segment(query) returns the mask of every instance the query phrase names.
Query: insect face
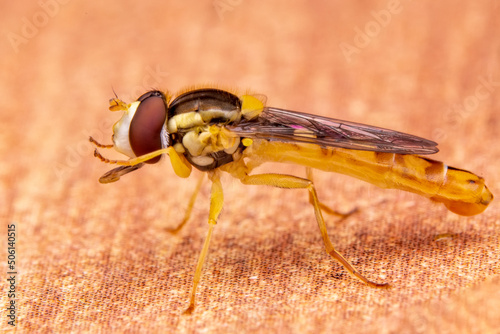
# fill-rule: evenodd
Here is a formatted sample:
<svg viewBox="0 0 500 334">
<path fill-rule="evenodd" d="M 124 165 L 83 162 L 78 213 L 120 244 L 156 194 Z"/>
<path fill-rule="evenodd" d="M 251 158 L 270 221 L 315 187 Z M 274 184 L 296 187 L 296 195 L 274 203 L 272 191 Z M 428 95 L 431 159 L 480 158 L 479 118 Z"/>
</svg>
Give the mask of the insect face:
<svg viewBox="0 0 500 334">
<path fill-rule="evenodd" d="M 168 146 L 168 134 L 166 128 L 167 106 L 165 95 L 158 91 L 151 91 L 141 96 L 136 102 L 131 104 L 122 117 L 113 127 L 113 141 L 116 149 L 120 152 L 132 158 L 141 156 L 161 149 Z M 156 163 L 162 157 L 158 156 L 144 162 L 148 163 Z"/>
</svg>

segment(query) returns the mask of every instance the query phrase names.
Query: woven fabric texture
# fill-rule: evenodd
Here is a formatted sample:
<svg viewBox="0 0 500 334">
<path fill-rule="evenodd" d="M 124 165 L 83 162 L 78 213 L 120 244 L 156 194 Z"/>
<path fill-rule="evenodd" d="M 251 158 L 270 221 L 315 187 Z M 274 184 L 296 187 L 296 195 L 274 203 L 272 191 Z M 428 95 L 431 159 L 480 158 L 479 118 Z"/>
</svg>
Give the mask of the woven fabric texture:
<svg viewBox="0 0 500 334">
<path fill-rule="evenodd" d="M 344 220 L 325 215 L 331 239 L 338 250 L 368 278 L 393 285 L 388 291 L 369 288 L 350 277 L 345 270 L 326 254 L 306 191 L 243 185 L 224 176 L 225 206 L 214 233 L 197 296 L 197 307 L 191 316 L 181 315 L 188 304 L 194 269 L 206 233 L 210 190 L 208 181 L 203 185 L 190 221 L 176 236 L 167 231 L 181 221 L 200 172 L 185 180 L 176 177 L 167 161 L 137 171 L 108 186 L 97 183 L 98 178 L 112 167 L 94 158 L 88 135 L 109 144 L 113 124 L 121 115 L 108 111 L 108 101 L 115 94 L 129 102 L 151 88 L 174 92 L 198 85 L 212 84 L 266 95 L 268 105 L 390 128 L 438 141 L 440 150 L 433 158 L 484 176 L 493 194 L 500 195 L 500 146 L 497 141 L 500 130 L 499 1 L 403 1 L 255 2 L 231 0 L 139 2 L 130 1 L 90 2 L 50 0 L 39 2 L 11 2 L 0 13 L 3 35 L 0 63 L 2 67 L 0 140 L 1 258 L 6 259 L 6 224 L 17 224 L 18 332 L 23 333 L 435 333 L 498 333 L 500 326 L 500 239 L 500 208 L 495 200 L 481 216 L 461 217 L 422 197 L 395 190 L 385 190 L 339 174 L 314 173 L 320 200 L 341 211 L 359 210 Z M 304 168 L 272 164 L 259 169 L 305 176 Z M 14 331 L 6 322 L 7 287 L 3 278 L 1 329 Z M 109 158 L 119 158 L 118 154 L 102 149 Z M 6 260 L 2 260 L 2 276 L 7 277 Z"/>
</svg>

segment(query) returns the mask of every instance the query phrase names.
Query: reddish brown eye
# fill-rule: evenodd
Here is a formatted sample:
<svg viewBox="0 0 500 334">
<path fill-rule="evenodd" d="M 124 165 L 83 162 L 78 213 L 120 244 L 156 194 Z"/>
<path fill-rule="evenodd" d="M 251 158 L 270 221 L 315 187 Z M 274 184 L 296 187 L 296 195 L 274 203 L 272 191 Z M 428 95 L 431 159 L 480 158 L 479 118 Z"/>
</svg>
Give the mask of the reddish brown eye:
<svg viewBox="0 0 500 334">
<path fill-rule="evenodd" d="M 156 94 L 152 94 L 141 101 L 130 125 L 129 134 L 130 144 L 136 156 L 140 156 L 161 149 L 161 139 L 160 135 L 163 125 L 164 127 L 167 111 L 164 99 Z M 160 160 L 160 156 L 147 160 L 146 163 L 155 163 Z"/>
</svg>

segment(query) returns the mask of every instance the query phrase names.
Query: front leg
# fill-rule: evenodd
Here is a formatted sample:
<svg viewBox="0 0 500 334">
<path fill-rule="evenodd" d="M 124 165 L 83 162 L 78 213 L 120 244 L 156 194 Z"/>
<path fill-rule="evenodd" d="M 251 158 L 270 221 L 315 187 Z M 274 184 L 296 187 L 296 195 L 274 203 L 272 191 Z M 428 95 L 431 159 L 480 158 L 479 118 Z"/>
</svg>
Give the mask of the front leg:
<svg viewBox="0 0 500 334">
<path fill-rule="evenodd" d="M 195 305 L 195 299 L 197 287 L 201 279 L 202 268 L 207 256 L 210 242 L 213 230 L 217 222 L 218 217 L 223 207 L 223 191 L 220 179 L 219 172 L 217 170 L 209 172 L 209 177 L 212 182 L 211 193 L 209 217 L 208 223 L 209 227 L 205 241 L 197 263 L 193 280 L 193 288 L 190 297 L 190 302 L 185 314 L 190 314 L 193 312 Z"/>
</svg>

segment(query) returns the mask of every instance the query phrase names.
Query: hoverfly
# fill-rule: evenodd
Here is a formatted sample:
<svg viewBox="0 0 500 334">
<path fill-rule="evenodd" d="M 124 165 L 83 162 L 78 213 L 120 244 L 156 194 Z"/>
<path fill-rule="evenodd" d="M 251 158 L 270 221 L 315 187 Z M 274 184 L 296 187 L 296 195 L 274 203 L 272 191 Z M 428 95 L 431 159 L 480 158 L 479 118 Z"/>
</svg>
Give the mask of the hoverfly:
<svg viewBox="0 0 500 334">
<path fill-rule="evenodd" d="M 415 193 L 444 204 L 452 212 L 466 216 L 482 213 L 494 197 L 486 186 L 483 178 L 464 170 L 450 167 L 441 162 L 419 156 L 437 152 L 436 143 L 413 135 L 371 126 L 266 106 L 264 99 L 253 95 L 238 96 L 227 91 L 213 88 L 206 88 L 187 91 L 172 99 L 170 95 L 157 90 L 149 91 L 132 103 L 128 104 L 116 98 L 110 100 L 110 111 L 124 111 L 123 117 L 113 126 L 113 145 L 103 145 L 90 138 L 97 147 L 112 148 L 129 157 L 129 160 L 110 160 L 102 156 L 96 148 L 94 155 L 104 162 L 121 166 L 106 173 L 98 180 L 102 183 L 116 182 L 122 176 L 149 164 L 157 163 L 163 155 L 167 154 L 177 176 L 185 178 L 189 176 L 193 166 L 201 171 L 207 172 L 212 183 L 207 235 L 196 266 L 190 298 L 188 313 L 194 309 L 196 292 L 201 276 L 202 267 L 207 255 L 212 233 L 223 205 L 223 191 L 220 179 L 221 172 L 226 172 L 248 185 L 265 185 L 289 189 L 307 189 L 327 253 L 340 263 L 352 276 L 372 287 L 387 287 L 388 284 L 371 282 L 355 269 L 334 247 L 329 238 L 322 211 L 329 209 L 319 201 L 312 178 L 311 168 L 349 175 L 384 188 L 395 188 Z M 307 178 L 275 173 L 251 174 L 253 169 L 265 162 L 291 163 L 306 166 Z M 196 196 L 195 190 L 182 225 L 187 221 Z"/>
</svg>

